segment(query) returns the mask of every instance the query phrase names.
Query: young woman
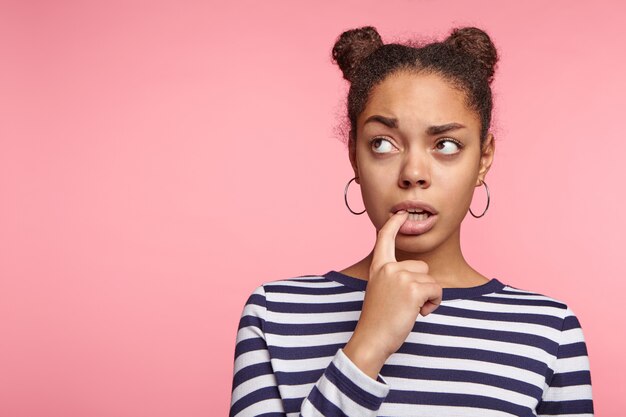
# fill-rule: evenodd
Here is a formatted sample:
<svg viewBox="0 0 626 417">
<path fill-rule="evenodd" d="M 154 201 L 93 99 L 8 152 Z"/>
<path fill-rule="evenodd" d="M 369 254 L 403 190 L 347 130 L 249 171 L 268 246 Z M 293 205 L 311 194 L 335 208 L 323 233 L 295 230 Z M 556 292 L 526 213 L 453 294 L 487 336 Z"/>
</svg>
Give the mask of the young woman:
<svg viewBox="0 0 626 417">
<path fill-rule="evenodd" d="M 230 417 L 275 416 L 439 416 L 593 416 L 593 405 L 587 348 L 579 321 L 567 304 L 544 295 L 513 287 L 475 271 L 464 259 L 460 244 L 460 230 L 476 187 L 483 187 L 490 197 L 485 178 L 494 158 L 494 135 L 489 131 L 492 107 L 491 81 L 498 58 L 493 42 L 484 31 L 471 27 L 456 29 L 444 41 L 421 45 L 384 44 L 373 26 L 343 32 L 333 48 L 333 57 L 348 81 L 349 157 L 354 173 L 344 192 L 353 181 L 360 185 L 365 209 L 354 214 L 367 213 L 378 234 L 371 253 L 344 270 L 268 282 L 255 289 L 245 304 L 237 333 Z M 483 212 L 473 217 L 483 217 L 489 206 L 489 198 Z"/>
</svg>

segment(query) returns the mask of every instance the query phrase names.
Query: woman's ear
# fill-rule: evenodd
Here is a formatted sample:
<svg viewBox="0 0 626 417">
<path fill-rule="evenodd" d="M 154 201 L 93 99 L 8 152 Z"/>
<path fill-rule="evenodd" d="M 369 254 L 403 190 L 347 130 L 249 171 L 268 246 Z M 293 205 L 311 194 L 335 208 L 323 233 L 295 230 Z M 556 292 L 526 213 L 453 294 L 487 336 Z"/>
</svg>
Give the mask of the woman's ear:
<svg viewBox="0 0 626 417">
<path fill-rule="evenodd" d="M 489 133 L 486 138 L 481 150 L 480 166 L 478 176 L 476 187 L 482 185 L 482 183 L 493 162 L 494 155 L 495 151 L 495 138 L 493 134 Z"/>
<path fill-rule="evenodd" d="M 348 145 L 349 149 L 349 156 L 350 162 L 354 172 L 354 176 L 356 177 L 355 183 L 360 184 L 359 180 L 360 182 L 358 171 L 358 167 L 356 155 L 356 136 L 353 130 L 350 130 L 349 137 L 348 141 L 349 141 Z"/>
</svg>

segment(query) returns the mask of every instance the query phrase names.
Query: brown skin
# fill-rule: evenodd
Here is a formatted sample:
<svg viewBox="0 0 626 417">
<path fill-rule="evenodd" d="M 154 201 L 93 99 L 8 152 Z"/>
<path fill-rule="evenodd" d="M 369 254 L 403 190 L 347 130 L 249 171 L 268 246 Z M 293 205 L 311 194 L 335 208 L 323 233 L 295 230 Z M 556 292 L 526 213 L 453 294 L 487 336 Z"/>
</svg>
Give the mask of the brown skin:
<svg viewBox="0 0 626 417">
<path fill-rule="evenodd" d="M 464 259 L 460 244 L 460 224 L 467 214 L 475 188 L 481 185 L 492 163 L 495 148 L 493 133 L 489 133 L 481 150 L 479 135 L 480 121 L 476 112 L 466 106 L 464 94 L 438 75 L 400 72 L 388 77 L 372 90 L 366 107 L 357 120 L 357 137 L 350 135 L 349 156 L 369 216 L 377 231 L 377 238 L 373 249 L 364 259 L 339 272 L 369 281 L 360 318 L 352 337 L 343 350 L 359 368 L 375 379 L 387 358 L 401 346 L 412 329 L 418 314 L 425 316 L 435 309 L 441 301 L 442 287 L 471 287 L 484 284 L 490 280 L 472 268 Z M 423 200 L 438 210 L 438 218 L 432 230 L 420 235 L 404 235 L 397 231 L 406 218 L 406 213 L 393 214 L 391 210 L 394 205 L 405 200 Z M 429 136 L 425 131 L 429 126 L 447 124 L 455 121 L 467 127 Z M 398 128 L 390 128 L 379 122 L 364 123 L 368 117 L 375 114 L 398 119 Z M 455 139 L 465 146 L 459 147 L 445 138 Z M 385 139 L 372 142 L 375 137 Z"/>
</svg>

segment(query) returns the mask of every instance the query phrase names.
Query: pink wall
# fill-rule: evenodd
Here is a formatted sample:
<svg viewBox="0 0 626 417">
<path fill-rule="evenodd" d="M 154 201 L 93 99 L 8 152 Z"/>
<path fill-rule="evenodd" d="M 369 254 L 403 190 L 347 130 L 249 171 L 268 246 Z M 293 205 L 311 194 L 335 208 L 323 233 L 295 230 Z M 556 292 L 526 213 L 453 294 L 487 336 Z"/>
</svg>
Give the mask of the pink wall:
<svg viewBox="0 0 626 417">
<path fill-rule="evenodd" d="M 227 414 L 236 328 L 243 304 L 254 287 L 265 281 L 344 268 L 366 254 L 376 237 L 368 218 L 352 216 L 343 204 L 343 186 L 353 176 L 345 149 L 332 132 L 343 109 L 345 83 L 328 57 L 335 38 L 343 30 L 367 24 L 376 25 L 386 42 L 416 34 L 441 38 L 454 26 L 476 25 L 490 32 L 502 56 L 495 83 L 495 131 L 498 142 L 494 165 L 487 178 L 492 197 L 488 214 L 479 220 L 467 215 L 463 231 L 464 255 L 477 270 L 512 285 L 544 293 L 567 302 L 580 318 L 588 342 L 597 415 L 618 416 L 626 405 L 623 310 L 626 272 L 623 260 L 625 151 L 622 122 L 625 105 L 624 6 L 619 2 L 377 1 L 312 2 L 272 1 L 221 2 L 191 1 L 44 2 L 15 0 L 0 3 L 0 363 L 0 416 L 47 416 L 215 416 Z M 478 188 L 473 207 L 482 211 L 485 195 Z M 361 207 L 357 192 L 350 197 L 356 210 Z"/>
</svg>

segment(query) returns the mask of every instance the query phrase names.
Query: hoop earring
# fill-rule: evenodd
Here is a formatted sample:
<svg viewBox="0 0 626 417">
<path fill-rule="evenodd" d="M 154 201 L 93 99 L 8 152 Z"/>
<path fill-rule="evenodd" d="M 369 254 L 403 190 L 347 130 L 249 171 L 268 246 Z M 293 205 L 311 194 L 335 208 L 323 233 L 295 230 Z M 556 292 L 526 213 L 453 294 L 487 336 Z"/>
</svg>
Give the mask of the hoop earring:
<svg viewBox="0 0 626 417">
<path fill-rule="evenodd" d="M 345 187 L 344 194 L 344 198 L 346 206 L 347 206 L 351 213 L 356 214 L 354 215 L 359 215 L 363 214 L 366 210 L 365 208 L 362 212 L 356 212 L 351 209 L 348 203 L 347 197 L 347 193 L 350 183 L 356 179 L 356 177 L 352 178 L 354 179 L 349 180 Z"/>
<path fill-rule="evenodd" d="M 482 181 L 482 185 L 483 183 L 485 187 L 487 192 L 487 204 L 485 209 L 483 213 L 479 216 L 473 215 L 475 214 L 471 211 L 471 207 L 470 206 L 469 210 L 472 216 L 476 217 L 474 218 L 479 218 L 483 216 L 487 211 L 489 206 L 490 200 L 490 196 L 488 187 L 485 181 Z"/>
</svg>

